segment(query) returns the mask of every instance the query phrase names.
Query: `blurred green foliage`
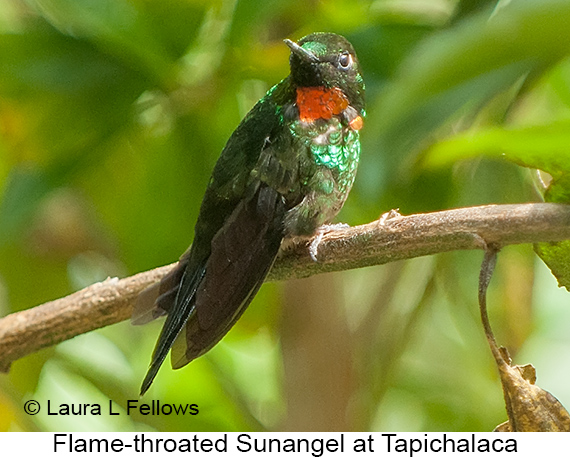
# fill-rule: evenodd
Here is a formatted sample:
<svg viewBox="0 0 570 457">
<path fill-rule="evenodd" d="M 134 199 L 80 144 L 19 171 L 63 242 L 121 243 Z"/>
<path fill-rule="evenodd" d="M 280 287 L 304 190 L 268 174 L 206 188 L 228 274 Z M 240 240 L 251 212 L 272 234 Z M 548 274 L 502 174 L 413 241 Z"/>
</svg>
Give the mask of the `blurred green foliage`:
<svg viewBox="0 0 570 457">
<path fill-rule="evenodd" d="M 564 0 L 320 0 L 0 0 L 0 313 L 7 314 L 59 297 L 109 276 L 123 276 L 174 261 L 188 246 L 209 174 L 227 138 L 250 107 L 288 72 L 288 50 L 281 41 L 316 31 L 332 31 L 346 35 L 357 49 L 367 85 L 368 116 L 363 133 L 363 156 L 355 187 L 339 219 L 352 224 L 367 222 L 396 206 L 405 214 L 469 205 L 541 201 L 544 190 L 526 167 L 543 169 L 553 180 L 546 199 L 567 202 L 570 110 L 570 3 Z M 0 430 L 119 431 L 325 430 L 486 431 L 505 420 L 500 383 L 477 316 L 477 279 L 481 253 L 456 253 L 264 286 L 238 325 L 210 353 L 177 372 L 164 367 L 144 401 L 199 404 L 197 416 L 72 416 L 24 415 L 22 405 L 27 398 L 55 403 L 107 403 L 110 398 L 123 413 L 128 399 L 136 399 L 161 323 L 135 328 L 126 322 L 79 337 L 15 362 L 9 374 L 0 376 Z M 491 319 L 498 339 L 522 363 L 532 362 L 537 368 L 539 384 L 570 405 L 568 346 L 569 298 L 528 245 L 503 250 L 489 295 Z M 558 261 L 568 252 L 562 249 L 546 254 Z"/>
</svg>

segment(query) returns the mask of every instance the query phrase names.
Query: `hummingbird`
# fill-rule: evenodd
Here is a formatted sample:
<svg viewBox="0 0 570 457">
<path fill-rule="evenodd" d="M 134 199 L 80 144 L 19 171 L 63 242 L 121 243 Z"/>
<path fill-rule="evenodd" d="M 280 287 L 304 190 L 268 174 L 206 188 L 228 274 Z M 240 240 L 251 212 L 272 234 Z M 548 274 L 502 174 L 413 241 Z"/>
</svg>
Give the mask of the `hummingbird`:
<svg viewBox="0 0 570 457">
<path fill-rule="evenodd" d="M 132 318 L 133 325 L 142 324 L 163 315 L 167 316 L 152 356 L 150 367 L 141 387 L 141 396 L 148 390 L 170 349 L 173 369 L 178 369 L 210 350 L 236 323 L 258 291 L 273 264 L 283 242 L 294 237 L 309 237 L 321 233 L 342 208 L 354 181 L 360 154 L 359 134 L 365 115 L 364 91 L 365 87 L 356 53 L 347 38 L 333 33 L 313 33 L 295 42 L 288 39 L 283 41 L 290 49 L 290 74 L 266 93 L 247 114 L 229 138 L 214 168 L 202 202 L 195 227 L 193 243 L 181 257 L 176 267 L 158 283 L 139 294 Z M 319 237 L 310 246 L 311 255 L 315 261 Z"/>
</svg>

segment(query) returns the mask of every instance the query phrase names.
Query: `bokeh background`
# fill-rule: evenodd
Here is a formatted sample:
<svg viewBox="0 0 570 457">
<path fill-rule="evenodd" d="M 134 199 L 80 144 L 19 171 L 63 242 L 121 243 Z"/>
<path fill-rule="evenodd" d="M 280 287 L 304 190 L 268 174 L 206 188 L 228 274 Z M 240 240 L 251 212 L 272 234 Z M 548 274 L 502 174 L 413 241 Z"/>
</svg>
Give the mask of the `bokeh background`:
<svg viewBox="0 0 570 457">
<path fill-rule="evenodd" d="M 288 74 L 288 49 L 281 40 L 296 39 L 318 30 L 344 34 L 356 47 L 367 85 L 368 116 L 362 133 L 363 150 L 357 182 L 338 220 L 354 225 L 371 221 L 395 207 L 405 214 L 473 205 L 542 201 L 537 173 L 506 160 L 502 153 L 524 149 L 540 154 L 543 149 L 563 150 L 570 142 L 570 2 L 557 0 L 55 0 L 0 0 L 0 316 L 68 294 L 109 276 L 125 276 L 175 261 L 191 242 L 200 201 L 216 158 L 241 118 L 270 87 Z M 265 285 L 238 324 L 210 353 L 177 372 L 165 364 L 144 401 L 199 404 L 198 416 L 125 415 L 126 399 L 136 399 L 161 323 L 134 328 L 128 321 L 78 337 L 15 362 L 9 374 L 0 374 L 0 430 L 93 431 L 259 431 L 489 431 L 506 419 L 500 383 L 478 319 L 477 282 L 482 252 L 454 252 L 387 265 Z M 539 384 L 570 406 L 570 308 L 569 297 L 529 245 L 504 248 L 489 293 L 491 321 L 499 343 L 508 347 L 517 363 L 534 363 Z M 24 415 L 22 403 L 30 398 L 51 403 L 114 403 L 121 416 L 72 416 Z"/>
</svg>

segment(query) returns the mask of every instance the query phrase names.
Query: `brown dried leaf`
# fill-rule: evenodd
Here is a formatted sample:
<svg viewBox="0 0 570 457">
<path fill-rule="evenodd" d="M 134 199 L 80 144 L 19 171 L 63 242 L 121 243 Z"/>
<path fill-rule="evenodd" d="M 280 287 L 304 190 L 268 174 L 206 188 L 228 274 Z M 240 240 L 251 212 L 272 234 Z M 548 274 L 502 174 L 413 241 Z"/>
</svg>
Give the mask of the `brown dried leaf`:
<svg viewBox="0 0 570 457">
<path fill-rule="evenodd" d="M 535 385 L 536 373 L 534 367 L 530 364 L 522 366 L 510 366 L 504 360 L 498 366 L 503 387 L 505 401 L 509 420 L 497 427 L 494 431 L 542 432 L 570 431 L 570 414 L 554 396 L 548 392 Z"/>
<path fill-rule="evenodd" d="M 497 261 L 498 246 L 487 244 L 485 255 L 481 268 L 479 280 L 479 303 L 482 322 L 489 346 L 498 368 L 502 384 L 506 408 L 509 421 L 496 427 L 495 431 L 534 432 L 543 431 L 570 431 L 570 414 L 553 395 L 534 384 L 536 380 L 536 372 L 533 366 L 529 364 L 522 366 L 512 366 L 511 359 L 506 348 L 498 346 L 492 331 L 487 312 L 487 304 L 486 293 Z"/>
</svg>

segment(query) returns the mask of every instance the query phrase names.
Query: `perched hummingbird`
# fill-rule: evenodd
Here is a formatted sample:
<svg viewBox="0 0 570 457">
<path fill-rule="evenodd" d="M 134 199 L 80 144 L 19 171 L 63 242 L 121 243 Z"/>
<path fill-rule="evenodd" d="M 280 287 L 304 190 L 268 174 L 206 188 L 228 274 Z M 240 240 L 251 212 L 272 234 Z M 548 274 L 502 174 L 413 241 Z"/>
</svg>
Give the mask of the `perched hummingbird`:
<svg viewBox="0 0 570 457">
<path fill-rule="evenodd" d="M 161 282 L 141 292 L 132 318 L 133 324 L 142 324 L 162 315 L 167 316 L 154 351 L 150 368 L 141 386 L 141 396 L 147 391 L 171 348 L 172 368 L 177 369 L 210 350 L 231 328 L 249 305 L 269 271 L 285 238 L 314 235 L 322 225 L 331 221 L 343 206 L 354 180 L 360 153 L 359 133 L 364 119 L 364 83 L 354 48 L 344 37 L 331 33 L 313 33 L 296 42 L 284 40 L 290 50 L 290 75 L 269 90 L 244 118 L 229 139 L 216 164 L 200 208 L 193 244 L 182 256 L 177 266 Z"/>
</svg>

